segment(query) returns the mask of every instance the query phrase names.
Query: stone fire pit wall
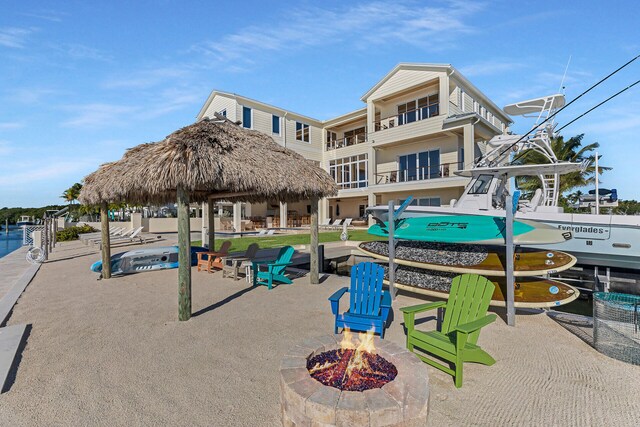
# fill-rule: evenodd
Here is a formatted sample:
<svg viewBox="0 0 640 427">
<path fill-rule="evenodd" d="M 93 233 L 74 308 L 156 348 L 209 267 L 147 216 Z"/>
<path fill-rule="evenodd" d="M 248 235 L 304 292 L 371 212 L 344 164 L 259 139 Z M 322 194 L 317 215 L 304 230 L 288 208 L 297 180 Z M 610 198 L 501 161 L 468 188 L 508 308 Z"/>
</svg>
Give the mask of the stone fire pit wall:
<svg viewBox="0 0 640 427">
<path fill-rule="evenodd" d="M 320 337 L 307 339 L 287 352 L 281 363 L 280 372 L 280 386 L 282 421 L 284 426 L 422 426 L 427 423 L 429 395 L 428 373 L 426 365 L 406 349 L 389 341 L 375 337 L 375 346 L 378 354 L 396 366 L 398 374 L 394 380 L 386 384 L 382 388 L 369 390 L 363 392 L 343 391 L 322 384 L 310 376 L 306 366 L 308 359 L 320 353 L 338 348 L 343 335 L 327 335 Z"/>
</svg>

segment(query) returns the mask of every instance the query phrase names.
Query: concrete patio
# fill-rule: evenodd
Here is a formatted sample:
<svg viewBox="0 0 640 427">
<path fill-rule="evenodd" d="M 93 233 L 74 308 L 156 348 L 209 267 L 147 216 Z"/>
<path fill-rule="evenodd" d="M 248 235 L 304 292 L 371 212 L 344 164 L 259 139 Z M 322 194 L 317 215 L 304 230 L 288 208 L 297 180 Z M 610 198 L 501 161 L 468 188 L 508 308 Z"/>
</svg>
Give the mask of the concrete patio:
<svg viewBox="0 0 640 427">
<path fill-rule="evenodd" d="M 177 322 L 177 270 L 150 272 L 99 281 L 88 266 L 100 257 L 95 249 L 73 242 L 60 245 L 41 268 L 16 305 L 7 324 L 32 324 L 10 391 L 0 395 L 0 424 L 16 426 L 53 425 L 158 425 L 280 426 L 278 371 L 283 354 L 302 339 L 332 333 L 333 319 L 327 297 L 349 282 L 346 277 L 328 276 L 321 285 L 309 285 L 306 277 L 296 279 L 293 285 L 280 286 L 269 292 L 265 287 L 249 288 L 244 280 L 223 279 L 221 273 L 193 273 L 193 318 L 186 322 Z M 600 425 L 633 426 L 640 420 L 640 368 L 605 357 L 542 313 L 518 313 L 516 328 L 507 327 L 500 312 L 498 321 L 483 330 L 479 343 L 498 361 L 493 367 L 466 364 L 463 389 L 455 388 L 451 377 L 429 367 L 431 392 L 429 426 L 487 425 Z M 394 303 L 395 317 L 386 338 L 403 346 L 404 332 L 398 308 L 424 301 L 402 293 Z M 433 327 L 431 321 L 421 327 Z"/>
</svg>

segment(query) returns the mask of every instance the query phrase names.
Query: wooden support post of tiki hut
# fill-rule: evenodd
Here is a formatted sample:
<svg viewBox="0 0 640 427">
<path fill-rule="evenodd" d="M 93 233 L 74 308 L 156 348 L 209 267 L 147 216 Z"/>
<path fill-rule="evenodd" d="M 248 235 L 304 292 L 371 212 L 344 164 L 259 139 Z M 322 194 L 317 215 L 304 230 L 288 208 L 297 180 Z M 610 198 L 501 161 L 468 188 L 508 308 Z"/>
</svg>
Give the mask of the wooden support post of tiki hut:
<svg viewBox="0 0 640 427">
<path fill-rule="evenodd" d="M 215 251 L 215 201 L 210 198 L 207 203 L 208 221 L 208 247 L 210 251 Z"/>
<path fill-rule="evenodd" d="M 189 194 L 182 186 L 178 186 L 177 191 L 178 241 L 178 283 L 179 287 L 178 312 L 178 317 L 180 321 L 185 321 L 190 319 L 191 315 L 191 253 L 190 230 L 189 199 Z"/>
<path fill-rule="evenodd" d="M 108 206 L 107 201 L 101 203 L 100 215 L 101 221 L 101 241 L 102 263 L 102 270 L 101 274 L 103 279 L 108 279 L 111 277 L 110 248 L 110 233 L 109 229 Z"/>
<path fill-rule="evenodd" d="M 312 198 L 311 203 L 310 246 L 310 284 L 319 284 L 319 271 L 318 248 L 319 243 L 318 226 L 318 206 L 319 202 L 318 198 Z"/>
</svg>

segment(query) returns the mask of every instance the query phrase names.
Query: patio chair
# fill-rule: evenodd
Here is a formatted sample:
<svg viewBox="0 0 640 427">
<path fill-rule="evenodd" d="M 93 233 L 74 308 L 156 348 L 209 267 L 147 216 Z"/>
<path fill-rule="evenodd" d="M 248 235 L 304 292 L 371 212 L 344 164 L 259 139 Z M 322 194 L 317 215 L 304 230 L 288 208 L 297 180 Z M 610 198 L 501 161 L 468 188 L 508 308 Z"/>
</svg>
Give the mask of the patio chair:
<svg viewBox="0 0 640 427">
<path fill-rule="evenodd" d="M 353 220 L 352 218 L 347 218 L 344 220 L 343 227 L 349 228 L 350 227 Z"/>
<path fill-rule="evenodd" d="M 256 243 L 251 243 L 243 255 L 230 256 L 226 257 L 221 257 L 221 262 L 223 266 L 222 271 L 223 278 L 224 277 L 230 276 L 237 280 L 239 271 L 245 267 L 245 273 L 251 265 L 256 256 L 260 246 Z M 246 274 L 248 280 L 250 274 Z"/>
<path fill-rule="evenodd" d="M 341 226 L 343 220 L 341 219 L 336 219 L 329 227 L 329 228 L 334 229 L 339 229 Z"/>
<path fill-rule="evenodd" d="M 257 286 L 258 284 L 267 286 L 269 290 L 271 290 L 274 282 L 289 284 L 294 283 L 285 274 L 286 267 L 292 264 L 291 260 L 295 251 L 292 246 L 286 246 L 281 248 L 276 259 L 255 261 L 252 262 L 253 280 L 253 286 Z"/>
<path fill-rule="evenodd" d="M 497 316 L 493 314 L 486 315 L 495 287 L 495 285 L 483 276 L 472 274 L 464 274 L 454 278 L 452 282 L 449 297 L 447 302 L 442 301 L 401 308 L 407 333 L 407 348 L 415 354 L 426 363 L 454 377 L 455 386 L 460 389 L 463 379 L 462 371 L 464 362 L 473 362 L 491 366 L 496 362 L 492 357 L 478 346 L 477 342 L 481 328 L 495 321 Z M 437 308 L 445 308 L 445 312 L 441 330 L 426 332 L 415 329 L 415 314 Z M 432 355 L 453 365 L 453 369 L 423 355 L 416 352 L 415 348 Z"/>
<path fill-rule="evenodd" d="M 369 262 L 362 262 L 353 266 L 351 270 L 351 282 L 349 288 L 344 287 L 335 292 L 329 299 L 332 311 L 335 316 L 335 322 L 334 333 L 338 333 L 338 328 L 347 328 L 358 331 L 367 331 L 372 330 L 383 338 L 391 307 L 391 297 L 389 292 L 382 290 L 384 275 L 384 268 L 377 264 Z M 346 291 L 350 294 L 348 311 L 339 314 L 339 301 Z"/>
<path fill-rule="evenodd" d="M 231 241 L 228 240 L 223 242 L 219 250 L 218 251 L 198 252 L 197 255 L 197 271 L 199 272 L 203 269 L 211 274 L 215 268 L 219 269 L 223 269 L 223 265 L 221 261 L 221 258 L 228 255 L 228 251 L 231 246 Z"/>
<path fill-rule="evenodd" d="M 266 235 L 269 236 L 273 236 L 275 232 L 275 229 L 271 229 L 267 231 Z"/>
<path fill-rule="evenodd" d="M 257 235 L 259 237 L 264 236 L 266 234 L 267 230 L 263 229 L 259 231 Z"/>
</svg>

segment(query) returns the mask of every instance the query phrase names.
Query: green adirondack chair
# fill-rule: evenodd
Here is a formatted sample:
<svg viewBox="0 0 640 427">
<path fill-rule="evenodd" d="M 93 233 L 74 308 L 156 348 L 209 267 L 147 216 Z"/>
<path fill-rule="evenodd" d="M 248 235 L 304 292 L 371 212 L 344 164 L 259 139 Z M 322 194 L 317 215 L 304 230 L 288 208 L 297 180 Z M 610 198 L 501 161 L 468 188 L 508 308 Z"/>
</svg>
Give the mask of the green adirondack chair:
<svg viewBox="0 0 640 427">
<path fill-rule="evenodd" d="M 495 285 L 484 277 L 473 274 L 465 274 L 453 278 L 449 297 L 447 302 L 437 302 L 418 305 L 399 309 L 403 312 L 405 326 L 407 330 L 407 348 L 418 356 L 424 362 L 453 376 L 457 389 L 462 386 L 463 376 L 463 362 L 472 362 L 493 365 L 496 361 L 476 344 L 478 339 L 481 328 L 495 321 L 497 316 L 493 314 L 486 315 Z M 415 317 L 417 313 L 442 307 L 446 308 L 441 330 L 425 332 L 415 329 Z M 415 351 L 416 348 L 432 355 L 449 363 L 452 367 L 444 365 Z"/>
<path fill-rule="evenodd" d="M 273 281 L 288 284 L 294 283 L 284 274 L 287 266 L 292 264 L 291 259 L 295 251 L 292 246 L 286 246 L 281 248 L 276 259 L 272 260 L 261 260 L 252 262 L 253 280 L 253 287 L 259 284 L 267 286 L 270 291 L 273 288 Z"/>
</svg>

